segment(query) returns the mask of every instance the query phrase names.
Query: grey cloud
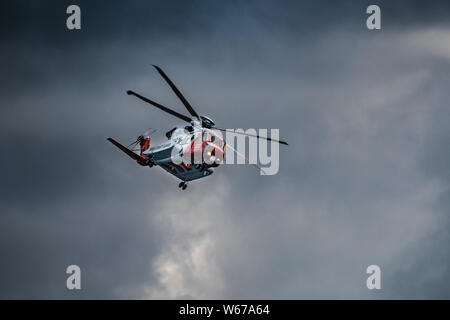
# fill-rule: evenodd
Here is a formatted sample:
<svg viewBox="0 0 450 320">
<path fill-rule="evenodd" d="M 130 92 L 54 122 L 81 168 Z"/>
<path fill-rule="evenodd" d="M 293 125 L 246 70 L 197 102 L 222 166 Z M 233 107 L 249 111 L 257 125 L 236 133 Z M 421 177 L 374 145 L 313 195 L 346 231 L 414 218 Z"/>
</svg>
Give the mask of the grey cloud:
<svg viewBox="0 0 450 320">
<path fill-rule="evenodd" d="M 364 29 L 364 4 L 322 2 L 318 4 L 288 2 L 254 2 L 171 4 L 139 2 L 106 6 L 98 2 L 82 2 L 84 30 L 78 34 L 61 29 L 59 13 L 64 11 L 64 4 L 38 6 L 30 2 L 1 4 L 11 14 L 2 24 L 7 24 L 6 47 L 0 54 L 1 68 L 6 76 L 1 79 L 2 200 L 1 205 L 1 298 L 448 298 L 449 255 L 448 250 L 448 153 L 444 147 L 448 138 L 448 51 L 443 40 L 447 31 L 444 2 L 425 8 L 421 2 L 382 3 L 383 31 L 376 33 Z M 223 127 L 280 128 L 280 135 L 292 144 L 287 148 L 280 148 L 281 165 L 279 175 L 262 178 L 253 167 L 223 166 L 211 177 L 194 183 L 182 194 L 176 187 L 177 181 L 157 168 L 140 168 L 107 143 L 108 135 L 128 143 L 147 127 L 160 128 L 156 140 L 177 121 L 126 96 L 126 89 L 133 89 L 184 112 L 182 106 L 150 66 L 153 62 L 162 66 L 200 113 L 209 115 Z M 79 293 L 65 290 L 65 266 L 79 263 L 83 273 L 83 290 Z M 383 291 L 370 293 L 365 287 L 365 268 L 370 264 L 380 264 L 383 274 Z"/>
</svg>

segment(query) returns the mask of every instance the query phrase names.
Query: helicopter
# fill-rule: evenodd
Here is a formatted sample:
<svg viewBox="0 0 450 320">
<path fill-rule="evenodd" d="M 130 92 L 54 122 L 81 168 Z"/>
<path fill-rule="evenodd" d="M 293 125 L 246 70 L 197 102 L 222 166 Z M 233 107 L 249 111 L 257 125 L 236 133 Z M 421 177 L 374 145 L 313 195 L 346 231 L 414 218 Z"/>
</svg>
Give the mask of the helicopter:
<svg viewBox="0 0 450 320">
<path fill-rule="evenodd" d="M 174 128 L 165 133 L 168 141 L 152 147 L 150 135 L 157 130 L 151 131 L 147 130 L 128 146 L 123 145 L 111 137 L 106 139 L 142 166 L 147 167 L 159 166 L 182 181 L 177 186 L 184 191 L 188 186 L 187 182 L 209 176 L 222 164 L 227 149 L 248 160 L 245 156 L 227 144 L 218 132 L 231 132 L 227 129 L 218 128 L 210 117 L 198 114 L 166 74 L 160 67 L 152 65 L 167 83 L 183 104 L 191 116 L 187 116 L 147 98 L 131 90 L 126 91 L 128 95 L 132 95 L 145 102 L 188 123 L 188 125 Z M 257 139 L 263 139 L 288 146 L 287 142 L 257 135 L 232 131 L 234 133 L 253 137 Z M 182 160 L 175 161 L 174 154 L 179 156 Z M 257 168 L 262 171 L 258 165 L 254 164 Z"/>
</svg>

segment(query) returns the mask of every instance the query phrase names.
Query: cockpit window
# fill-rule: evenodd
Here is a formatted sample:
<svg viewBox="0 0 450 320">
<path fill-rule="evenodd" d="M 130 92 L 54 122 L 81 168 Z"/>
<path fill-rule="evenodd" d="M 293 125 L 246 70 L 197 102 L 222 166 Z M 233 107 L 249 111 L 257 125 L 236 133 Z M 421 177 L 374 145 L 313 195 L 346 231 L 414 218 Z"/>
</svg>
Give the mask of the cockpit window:
<svg viewBox="0 0 450 320">
<path fill-rule="evenodd" d="M 211 142 L 217 145 L 222 148 L 226 147 L 225 146 L 225 143 L 222 138 L 213 134 L 214 133 L 204 130 L 202 136 L 202 141 L 209 142 Z"/>
</svg>

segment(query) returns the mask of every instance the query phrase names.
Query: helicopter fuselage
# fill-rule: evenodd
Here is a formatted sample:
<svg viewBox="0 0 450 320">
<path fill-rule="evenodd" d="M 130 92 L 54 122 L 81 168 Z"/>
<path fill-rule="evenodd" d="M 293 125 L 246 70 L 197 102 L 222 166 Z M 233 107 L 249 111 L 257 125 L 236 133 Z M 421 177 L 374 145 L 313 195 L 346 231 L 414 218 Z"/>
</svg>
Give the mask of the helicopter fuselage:
<svg viewBox="0 0 450 320">
<path fill-rule="evenodd" d="M 229 132 L 228 130 L 216 127 L 214 121 L 210 118 L 206 116 L 198 114 L 162 69 L 155 65 L 153 65 L 158 72 L 171 88 L 176 95 L 181 101 L 191 116 L 187 116 L 160 104 L 131 90 L 127 90 L 127 95 L 132 95 L 149 104 L 190 124 L 183 128 L 175 128 L 166 133 L 166 135 L 169 141 L 150 148 L 150 139 L 149 135 L 140 135 L 136 141 L 131 144 L 135 146 L 139 143 L 141 149 L 133 150 L 128 148 L 112 138 L 107 139 L 123 152 L 143 166 L 152 166 L 157 165 L 182 180 L 179 186 L 184 191 L 187 186 L 186 181 L 190 181 L 211 175 L 214 167 L 218 167 L 223 161 L 227 145 L 222 138 L 215 134 L 211 129 L 218 130 L 222 132 Z M 273 141 L 287 145 L 287 142 L 245 133 L 242 135 L 252 136 L 258 139 L 262 138 L 269 141 Z M 229 146 L 237 155 L 243 156 Z M 255 164 L 258 169 L 262 171 L 260 167 Z M 140 154 L 135 153 L 134 151 L 140 151 Z"/>
<path fill-rule="evenodd" d="M 209 130 L 197 129 L 193 129 L 192 132 L 187 132 L 185 128 L 176 128 L 172 133 L 168 141 L 141 151 L 141 154 L 149 160 L 140 164 L 142 165 L 159 166 L 183 181 L 190 181 L 205 177 L 214 173 L 213 168 L 217 167 L 221 164 L 224 154 L 224 141 Z"/>
</svg>

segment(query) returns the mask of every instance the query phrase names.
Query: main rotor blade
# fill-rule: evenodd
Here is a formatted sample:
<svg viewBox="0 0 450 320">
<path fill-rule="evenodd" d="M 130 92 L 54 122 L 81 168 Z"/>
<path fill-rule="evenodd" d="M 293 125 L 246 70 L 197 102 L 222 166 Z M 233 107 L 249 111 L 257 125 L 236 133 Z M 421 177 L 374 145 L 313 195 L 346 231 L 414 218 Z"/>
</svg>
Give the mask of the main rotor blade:
<svg viewBox="0 0 450 320">
<path fill-rule="evenodd" d="M 266 137 L 262 137 L 262 136 L 245 133 L 240 132 L 232 131 L 225 129 L 214 127 L 212 128 L 218 130 L 225 132 L 231 132 L 229 133 L 244 135 L 254 137 L 260 139 L 264 139 L 269 141 L 276 142 L 281 144 L 288 145 L 288 143 L 284 141 L 273 139 Z"/>
<path fill-rule="evenodd" d="M 164 72 L 162 69 L 155 65 L 153 65 L 155 68 L 169 85 L 177 96 L 181 101 L 192 116 L 197 117 L 195 118 L 200 119 L 199 116 L 189 103 L 175 85 Z"/>
<path fill-rule="evenodd" d="M 129 95 L 133 95 L 146 102 L 168 113 L 185 121 L 189 123 L 191 122 L 191 118 L 188 117 L 173 110 L 163 106 L 153 101 L 134 92 L 130 90 L 128 90 L 127 93 Z"/>
<path fill-rule="evenodd" d="M 228 147 L 230 149 L 239 156 L 246 160 L 247 161 L 252 165 L 254 166 L 262 172 L 263 172 L 264 175 L 266 175 L 266 173 L 261 167 L 256 164 L 252 163 L 250 163 L 249 159 L 244 155 L 239 152 L 235 149 L 227 144 L 225 144 L 225 147 Z"/>
</svg>

